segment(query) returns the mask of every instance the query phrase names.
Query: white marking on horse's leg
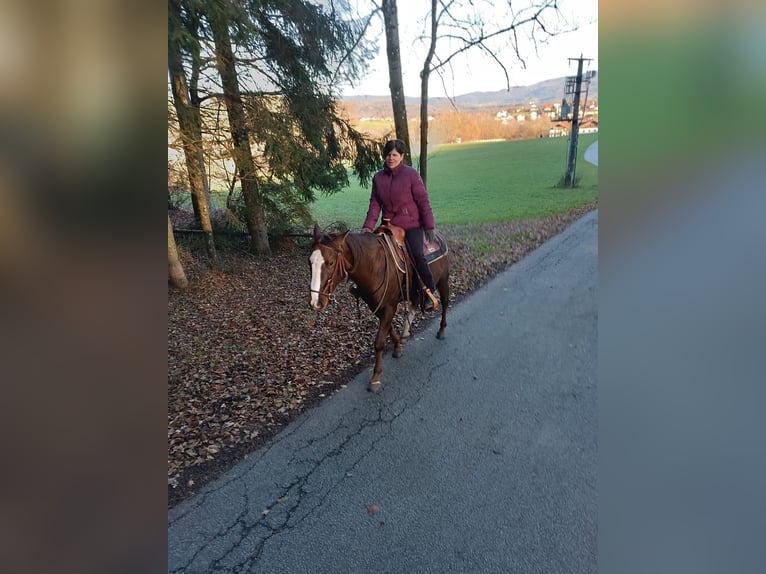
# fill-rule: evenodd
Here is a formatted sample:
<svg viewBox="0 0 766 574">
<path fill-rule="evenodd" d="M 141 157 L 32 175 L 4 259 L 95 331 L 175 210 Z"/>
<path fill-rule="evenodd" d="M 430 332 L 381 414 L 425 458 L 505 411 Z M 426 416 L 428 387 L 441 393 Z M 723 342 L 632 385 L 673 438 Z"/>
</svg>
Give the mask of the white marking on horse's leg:
<svg viewBox="0 0 766 574">
<path fill-rule="evenodd" d="M 311 277 L 310 288 L 311 290 L 310 297 L 311 306 L 315 309 L 319 308 L 319 292 L 321 288 L 321 272 L 324 261 L 321 250 L 317 249 L 310 255 L 311 271 Z"/>
</svg>

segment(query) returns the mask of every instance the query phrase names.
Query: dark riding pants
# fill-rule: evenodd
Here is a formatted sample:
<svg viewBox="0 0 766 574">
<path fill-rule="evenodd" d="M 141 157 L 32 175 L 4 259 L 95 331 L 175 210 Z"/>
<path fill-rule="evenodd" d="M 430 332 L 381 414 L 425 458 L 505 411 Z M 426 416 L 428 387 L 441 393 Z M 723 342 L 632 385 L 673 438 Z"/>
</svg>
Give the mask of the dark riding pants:
<svg viewBox="0 0 766 574">
<path fill-rule="evenodd" d="M 433 292 L 436 290 L 433 278 L 428 265 L 423 254 L 424 247 L 423 244 L 423 228 L 415 228 L 405 231 L 407 245 L 417 271 L 424 284 Z"/>
</svg>

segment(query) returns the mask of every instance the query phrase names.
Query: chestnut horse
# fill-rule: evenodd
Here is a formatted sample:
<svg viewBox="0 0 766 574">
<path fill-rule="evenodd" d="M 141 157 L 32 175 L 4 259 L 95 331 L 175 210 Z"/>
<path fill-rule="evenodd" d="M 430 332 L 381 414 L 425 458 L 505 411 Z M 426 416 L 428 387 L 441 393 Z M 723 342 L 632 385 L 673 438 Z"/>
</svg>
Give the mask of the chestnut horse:
<svg viewBox="0 0 766 574">
<path fill-rule="evenodd" d="M 355 291 L 379 319 L 379 325 L 374 344 L 375 360 L 373 374 L 367 389 L 378 393 L 381 389 L 382 356 L 389 334 L 394 344 L 393 356 L 399 358 L 402 352 L 402 344 L 410 337 L 410 330 L 416 307 L 420 304 L 420 291 L 412 279 L 415 275 L 411 267 L 405 274 L 400 270 L 383 236 L 372 233 L 346 233 L 325 234 L 315 225 L 314 230 L 314 240 L 309 261 L 311 269 L 310 300 L 311 307 L 317 311 L 325 310 L 329 303 L 330 296 L 338 285 L 346 279 L 352 280 L 357 286 Z M 449 304 L 449 266 L 448 253 L 429 264 L 441 301 L 441 323 L 436 337 L 443 340 L 447 324 L 446 315 Z M 401 335 L 397 333 L 392 323 L 400 301 L 404 302 L 407 313 Z M 411 281 L 408 289 L 407 277 Z M 409 302 L 405 300 L 409 292 Z"/>
</svg>

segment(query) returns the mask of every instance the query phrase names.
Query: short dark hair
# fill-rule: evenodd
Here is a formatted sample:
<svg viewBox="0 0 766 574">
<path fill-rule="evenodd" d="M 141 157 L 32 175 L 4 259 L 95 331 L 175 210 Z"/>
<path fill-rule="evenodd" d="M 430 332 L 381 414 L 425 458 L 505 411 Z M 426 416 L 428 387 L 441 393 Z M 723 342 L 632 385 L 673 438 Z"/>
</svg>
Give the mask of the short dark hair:
<svg viewBox="0 0 766 574">
<path fill-rule="evenodd" d="M 387 156 L 394 148 L 399 153 L 403 155 L 405 154 L 405 145 L 403 141 L 399 139 L 388 140 L 383 149 L 383 157 Z"/>
</svg>

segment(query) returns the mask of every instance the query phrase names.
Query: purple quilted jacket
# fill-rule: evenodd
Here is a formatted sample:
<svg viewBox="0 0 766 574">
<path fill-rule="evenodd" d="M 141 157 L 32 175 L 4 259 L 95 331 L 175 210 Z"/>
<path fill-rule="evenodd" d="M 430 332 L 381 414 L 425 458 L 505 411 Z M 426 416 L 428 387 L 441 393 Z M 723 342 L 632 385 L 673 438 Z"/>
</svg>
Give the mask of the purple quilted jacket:
<svg viewBox="0 0 766 574">
<path fill-rule="evenodd" d="M 371 230 L 375 227 L 382 208 L 382 217 L 407 230 L 420 227 L 428 231 L 435 229 L 435 223 L 428 195 L 424 184 L 418 172 L 403 162 L 392 170 L 387 167 L 376 173 L 373 179 L 369 208 L 363 227 Z"/>
</svg>

